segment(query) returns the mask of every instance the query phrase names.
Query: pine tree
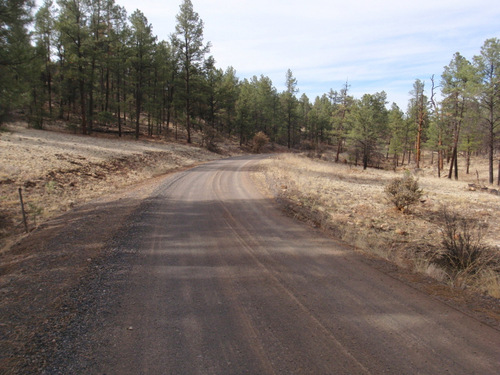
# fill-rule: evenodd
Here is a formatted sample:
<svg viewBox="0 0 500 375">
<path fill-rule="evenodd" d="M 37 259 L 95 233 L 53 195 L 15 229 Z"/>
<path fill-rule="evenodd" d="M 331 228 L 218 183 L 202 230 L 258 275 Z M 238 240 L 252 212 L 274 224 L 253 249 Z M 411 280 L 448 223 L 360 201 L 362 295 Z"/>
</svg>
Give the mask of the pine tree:
<svg viewBox="0 0 500 375">
<path fill-rule="evenodd" d="M 487 133 L 489 168 L 489 183 L 493 184 L 494 178 L 494 151 L 500 127 L 500 40 L 497 38 L 492 38 L 485 41 L 481 49 L 481 54 L 474 57 L 474 62 L 480 83 L 479 90 L 479 99 L 483 114 L 483 120 Z"/>
<path fill-rule="evenodd" d="M 445 98 L 443 102 L 443 105 L 448 116 L 447 117 L 453 137 L 452 156 L 448 178 L 451 179 L 453 174 L 453 170 L 455 171 L 454 176 L 458 180 L 458 149 L 463 122 L 466 112 L 468 102 L 473 99 L 474 74 L 471 63 L 459 53 L 455 53 L 454 57 L 448 66 L 446 66 L 442 76 L 442 92 Z"/>
<path fill-rule="evenodd" d="M 187 142 L 191 144 L 191 121 L 193 94 L 192 90 L 193 82 L 198 74 L 200 74 L 205 54 L 210 51 L 210 43 L 204 44 L 203 39 L 203 22 L 194 10 L 191 0 L 185 0 L 180 7 L 180 12 L 176 17 L 177 22 L 174 35 L 172 37 L 172 42 L 177 49 L 181 63 L 182 73 L 185 86 L 184 87 L 185 110 L 186 120 Z"/>
<path fill-rule="evenodd" d="M 52 49 L 55 43 L 55 14 L 52 0 L 45 0 L 43 4 L 39 9 L 35 16 L 35 38 L 38 55 L 42 63 L 41 68 L 43 72 L 41 75 L 43 82 L 43 86 L 46 91 L 46 96 L 48 104 L 49 115 L 52 116 L 53 105 L 52 100 L 53 93 L 52 92 L 53 66 L 52 57 Z"/>
<path fill-rule="evenodd" d="M 0 3 L 0 117 L 0 124 L 4 121 L 6 117 L 11 110 L 22 106 L 25 95 L 22 95 L 29 90 L 29 64 L 33 56 L 34 51 L 31 46 L 27 27 L 30 23 L 32 19 L 31 15 L 34 2 L 30 0 L 2 0 Z"/>
<path fill-rule="evenodd" d="M 298 102 L 295 95 L 298 91 L 297 86 L 297 81 L 290 69 L 288 69 L 286 73 L 286 78 L 285 82 L 286 90 L 282 94 L 282 104 L 284 112 L 287 132 L 287 146 L 289 150 L 292 147 L 294 142 L 292 137 L 294 132 L 294 127 L 296 119 L 296 110 Z"/>
<path fill-rule="evenodd" d="M 348 135 L 350 142 L 354 148 L 355 155 L 357 160 L 359 154 L 362 159 L 363 167 L 365 170 L 378 150 L 380 145 L 385 143 L 388 127 L 388 113 L 385 107 L 386 101 L 386 96 L 385 92 L 373 94 L 365 94 L 357 103 L 353 112 L 353 125 Z"/>
<path fill-rule="evenodd" d="M 80 106 L 81 134 L 88 134 L 87 109 L 87 96 L 88 92 L 87 88 L 88 74 L 88 43 L 90 36 L 88 24 L 88 9 L 89 3 L 85 0 L 59 0 L 58 4 L 60 8 L 59 18 L 56 26 L 60 32 L 61 44 L 64 51 L 66 62 L 68 62 L 67 68 L 68 82 L 72 85 L 72 80 L 76 80 L 78 87 Z"/>
<path fill-rule="evenodd" d="M 156 38 L 152 33 L 152 28 L 147 19 L 141 11 L 137 10 L 130 16 L 131 30 L 131 34 L 129 44 L 131 52 L 130 60 L 131 70 L 131 79 L 133 86 L 133 95 L 135 107 L 135 136 L 138 140 L 140 132 L 141 114 L 145 98 L 146 90 L 147 85 L 152 78 L 153 56 Z"/>
<path fill-rule="evenodd" d="M 427 124 L 427 97 L 424 95 L 425 83 L 418 78 L 413 85 L 413 90 L 409 92 L 412 97 L 410 100 L 408 112 L 410 118 L 415 124 L 416 135 L 415 140 L 415 160 L 416 168 L 420 168 L 422 145 L 425 141 L 423 138 Z"/>
</svg>

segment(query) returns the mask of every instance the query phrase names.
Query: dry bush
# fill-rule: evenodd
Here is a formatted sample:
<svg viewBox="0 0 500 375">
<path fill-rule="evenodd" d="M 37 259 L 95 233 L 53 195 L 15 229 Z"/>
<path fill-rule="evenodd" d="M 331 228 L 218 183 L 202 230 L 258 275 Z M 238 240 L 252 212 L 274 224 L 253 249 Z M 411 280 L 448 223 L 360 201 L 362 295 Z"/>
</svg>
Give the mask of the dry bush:
<svg viewBox="0 0 500 375">
<path fill-rule="evenodd" d="M 389 199 L 397 208 L 399 210 L 406 212 L 408 211 L 410 205 L 412 205 L 419 201 L 422 196 L 423 192 L 419 187 L 418 181 L 413 178 L 409 173 L 405 173 L 405 175 L 401 178 L 395 178 L 386 186 L 385 191 Z"/>
<path fill-rule="evenodd" d="M 202 134 L 201 146 L 212 152 L 219 153 L 220 153 L 220 150 L 217 143 L 220 141 L 219 137 L 215 129 L 209 125 L 205 125 L 201 128 L 203 129 Z"/>
<path fill-rule="evenodd" d="M 443 236 L 442 241 L 443 249 L 439 256 L 438 262 L 449 270 L 455 273 L 475 274 L 480 270 L 485 268 L 491 259 L 491 253 L 490 249 L 483 241 L 483 234 L 486 228 L 486 223 L 481 223 L 476 219 L 463 217 L 456 213 L 443 208 L 442 218 L 443 222 L 442 230 Z"/>
<path fill-rule="evenodd" d="M 269 141 L 269 137 L 261 131 L 257 133 L 256 133 L 252 141 L 252 148 L 253 152 L 258 153 L 260 153 L 262 149 Z"/>
</svg>

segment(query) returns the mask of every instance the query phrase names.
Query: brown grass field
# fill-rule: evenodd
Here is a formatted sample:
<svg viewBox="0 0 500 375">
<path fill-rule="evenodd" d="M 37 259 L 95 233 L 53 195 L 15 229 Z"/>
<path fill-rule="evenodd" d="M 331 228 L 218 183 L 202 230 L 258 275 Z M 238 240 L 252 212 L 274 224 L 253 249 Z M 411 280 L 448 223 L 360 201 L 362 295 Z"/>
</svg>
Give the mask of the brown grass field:
<svg viewBox="0 0 500 375">
<path fill-rule="evenodd" d="M 463 166 L 459 166 L 459 181 L 437 177 L 437 171 L 429 163 L 418 171 L 417 179 L 424 193 L 420 202 L 412 207 L 409 213 L 400 212 L 388 200 L 384 188 L 393 178 L 403 176 L 404 168 L 394 172 L 374 169 L 364 170 L 360 167 L 334 163 L 327 160 L 312 159 L 302 155 L 282 154 L 264 162 L 258 177 L 274 196 L 291 215 L 306 221 L 357 248 L 386 259 L 412 272 L 423 273 L 451 286 L 459 288 L 468 288 L 500 299 L 500 267 L 498 261 L 500 250 L 500 196 L 478 189 L 470 191 L 469 183 L 486 185 L 487 175 L 487 161 L 479 158 L 474 160 L 471 167 L 473 174 L 465 175 Z M 442 213 L 443 207 L 460 216 L 477 220 L 482 227 L 486 227 L 481 242 L 489 250 L 485 256 L 485 265 L 474 272 L 453 272 L 440 266 L 435 260 L 442 252 L 443 226 Z"/>
</svg>

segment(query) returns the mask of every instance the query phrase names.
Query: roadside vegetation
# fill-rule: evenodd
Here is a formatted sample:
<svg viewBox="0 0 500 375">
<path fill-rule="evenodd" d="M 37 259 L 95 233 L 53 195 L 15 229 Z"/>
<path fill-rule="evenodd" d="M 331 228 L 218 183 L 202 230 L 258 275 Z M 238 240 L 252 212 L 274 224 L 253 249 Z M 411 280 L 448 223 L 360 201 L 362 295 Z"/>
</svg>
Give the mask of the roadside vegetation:
<svg viewBox="0 0 500 375">
<path fill-rule="evenodd" d="M 327 159 L 336 156 L 325 153 L 322 160 L 309 158 L 303 155 L 280 155 L 263 162 L 260 177 L 273 195 L 290 215 L 307 222 L 364 251 L 386 259 L 409 271 L 423 273 L 451 286 L 461 288 L 470 288 L 500 299 L 500 236 L 498 232 L 500 225 L 500 196 L 483 191 L 471 191 L 466 181 L 458 182 L 435 176 L 435 164 L 418 170 L 419 177 L 414 176 L 409 168 L 401 168 L 396 171 L 386 171 L 333 163 Z M 401 181 L 406 181 L 412 193 L 406 203 L 394 203 L 390 187 L 396 182 L 401 190 Z M 487 162 L 483 160 L 474 160 L 478 169 L 487 174 Z M 475 176 L 470 175 L 469 179 L 473 181 Z"/>
</svg>

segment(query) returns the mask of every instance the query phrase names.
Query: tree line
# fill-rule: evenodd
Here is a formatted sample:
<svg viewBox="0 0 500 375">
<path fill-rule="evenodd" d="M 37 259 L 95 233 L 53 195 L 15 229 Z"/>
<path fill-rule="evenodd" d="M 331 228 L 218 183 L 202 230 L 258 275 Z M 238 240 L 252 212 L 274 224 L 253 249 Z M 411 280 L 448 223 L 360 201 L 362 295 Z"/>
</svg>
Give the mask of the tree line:
<svg viewBox="0 0 500 375">
<path fill-rule="evenodd" d="M 422 149 L 431 151 L 439 174 L 458 179 L 458 156 L 466 157 L 467 173 L 472 154 L 486 154 L 489 161 L 489 182 L 493 184 L 495 156 L 499 149 L 500 83 L 500 42 L 498 38 L 488 39 L 471 62 L 457 52 L 443 71 L 440 80 L 430 77 L 427 83 L 419 79 L 414 82 L 407 109 L 402 110 L 395 103 L 389 108 L 385 92 L 366 94 L 359 99 L 350 95 L 348 81 L 338 91 L 333 90 L 311 101 L 305 94 L 298 96 L 297 80 L 290 69 L 284 74 L 285 90 L 279 93 L 269 78 L 263 75 L 240 80 L 232 66 L 224 70 L 216 67 L 214 57 L 209 54 L 211 45 L 203 40 L 203 22 L 189 0 L 184 0 L 175 19 L 175 29 L 167 41 L 158 39 L 144 14 L 138 9 L 130 15 L 112 0 L 47 0 L 33 15 L 34 5 L 31 0 L 0 0 L 0 123 L 13 111 L 24 111 L 33 127 L 43 128 L 45 122 L 60 119 L 84 134 L 105 129 L 121 136 L 126 130 L 136 136 L 184 136 L 190 144 L 193 132 L 201 134 L 204 145 L 213 148 L 218 136 L 237 136 L 241 145 L 247 144 L 261 131 L 275 144 L 316 151 L 327 145 L 335 150 L 335 160 L 369 166 L 414 164 L 418 169 L 422 162 Z"/>
</svg>

